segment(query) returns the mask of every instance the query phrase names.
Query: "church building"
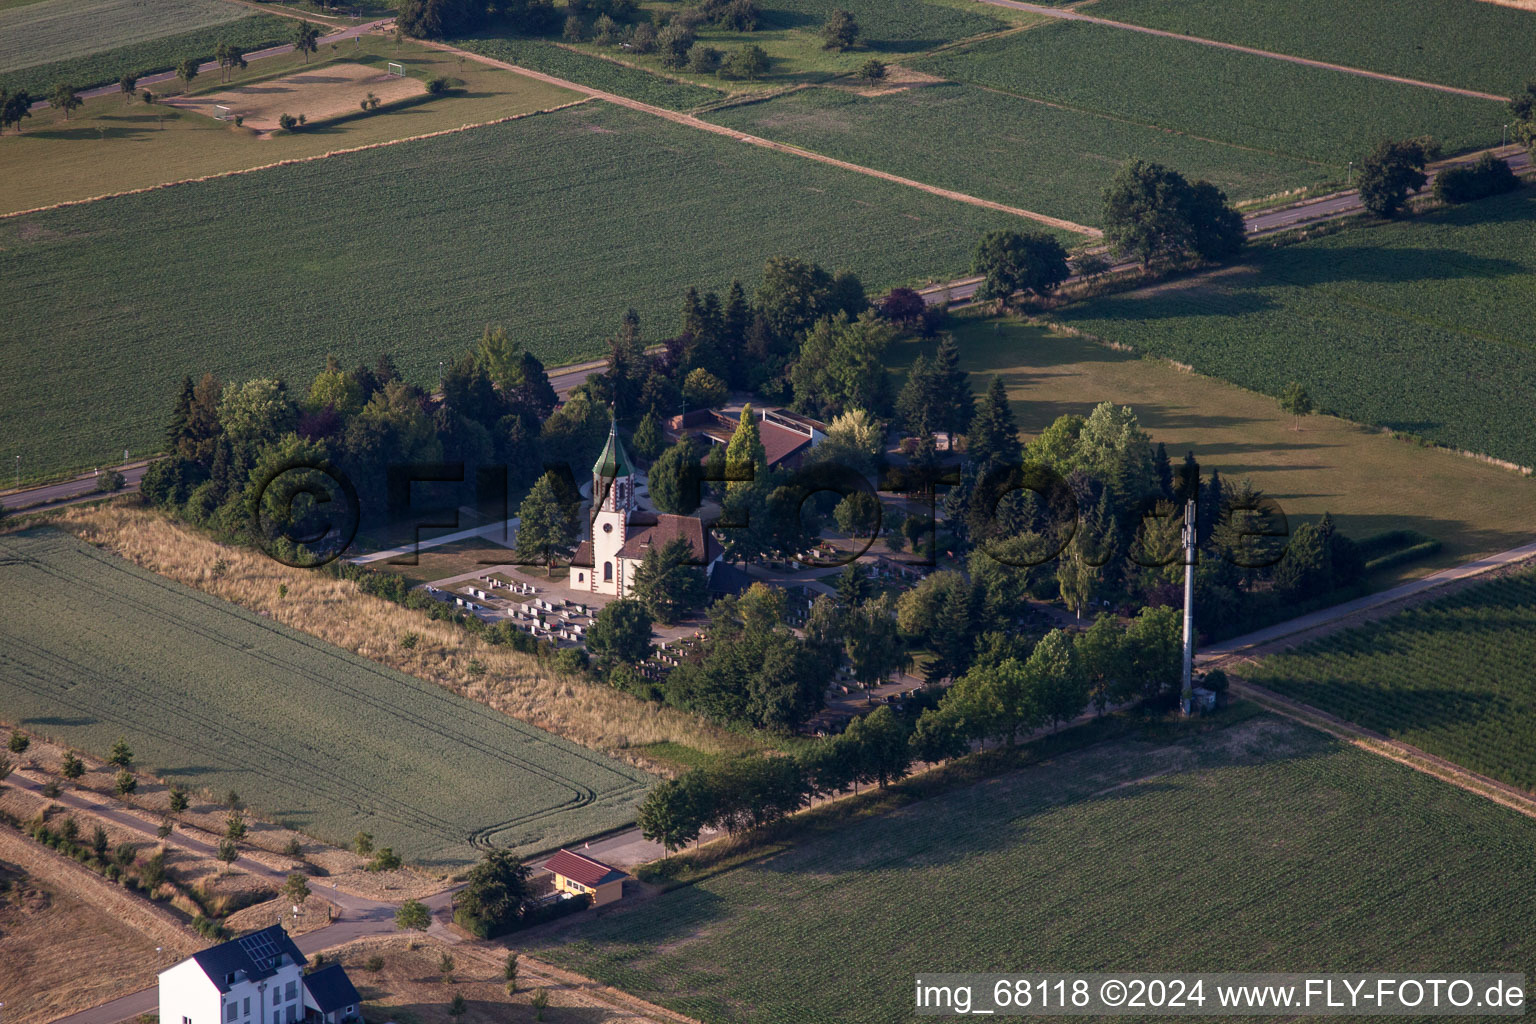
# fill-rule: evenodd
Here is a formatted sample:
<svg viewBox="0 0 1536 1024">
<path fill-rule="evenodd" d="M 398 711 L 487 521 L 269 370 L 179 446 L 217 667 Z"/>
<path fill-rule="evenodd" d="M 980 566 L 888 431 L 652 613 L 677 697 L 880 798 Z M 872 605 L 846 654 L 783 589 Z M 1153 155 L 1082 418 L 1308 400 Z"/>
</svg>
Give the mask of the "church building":
<svg viewBox="0 0 1536 1024">
<path fill-rule="evenodd" d="M 628 596 L 633 590 L 635 573 L 647 552 L 682 537 L 693 550 L 693 563 L 712 575 L 719 565 L 724 551 L 699 517 L 656 513 L 636 507 L 635 473 L 613 425 L 605 447 L 593 467 L 592 499 L 589 536 L 578 546 L 571 564 L 570 586 L 574 589 L 616 596 Z"/>
</svg>

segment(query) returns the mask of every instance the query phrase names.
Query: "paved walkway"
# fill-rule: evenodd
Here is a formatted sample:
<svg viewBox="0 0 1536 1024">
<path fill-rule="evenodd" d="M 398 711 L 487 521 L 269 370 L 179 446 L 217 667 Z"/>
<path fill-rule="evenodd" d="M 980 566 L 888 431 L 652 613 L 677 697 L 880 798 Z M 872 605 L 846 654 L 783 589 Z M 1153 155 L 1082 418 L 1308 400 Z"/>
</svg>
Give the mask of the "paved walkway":
<svg viewBox="0 0 1536 1024">
<path fill-rule="evenodd" d="M 1019 0 L 980 0 L 984 3 L 1032 13 L 1060 20 L 1085 22 L 1112 28 L 1178 40 L 1368 78 L 1419 87 L 1452 94 L 1504 103 L 1508 101 L 1508 97 L 1377 72 L 1265 50 L 1123 22 L 1093 16 L 1068 8 L 1044 6 Z"/>
</svg>

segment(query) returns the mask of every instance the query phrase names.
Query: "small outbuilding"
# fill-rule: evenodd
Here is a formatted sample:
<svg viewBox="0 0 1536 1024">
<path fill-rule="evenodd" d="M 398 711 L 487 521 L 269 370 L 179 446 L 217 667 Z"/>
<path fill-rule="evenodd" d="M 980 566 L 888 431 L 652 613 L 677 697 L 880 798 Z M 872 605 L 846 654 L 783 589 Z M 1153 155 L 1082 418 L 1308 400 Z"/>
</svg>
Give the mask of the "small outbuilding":
<svg viewBox="0 0 1536 1024">
<path fill-rule="evenodd" d="M 623 896 L 623 882 L 627 875 L 622 871 L 582 854 L 562 849 L 545 863 L 544 867 L 554 875 L 555 888 L 559 891 L 577 894 L 590 894 L 594 908 L 618 901 Z"/>
</svg>

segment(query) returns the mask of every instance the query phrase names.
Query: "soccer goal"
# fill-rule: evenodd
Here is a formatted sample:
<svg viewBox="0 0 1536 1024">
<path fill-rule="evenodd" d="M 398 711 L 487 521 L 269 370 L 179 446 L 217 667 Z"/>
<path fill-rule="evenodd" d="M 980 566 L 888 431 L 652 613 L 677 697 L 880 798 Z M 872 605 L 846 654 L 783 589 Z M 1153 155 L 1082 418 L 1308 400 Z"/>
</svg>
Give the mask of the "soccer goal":
<svg viewBox="0 0 1536 1024">
<path fill-rule="evenodd" d="M 216 104 L 216 119 L 223 121 L 233 121 L 233 114 L 229 106 L 221 104 Z"/>
<path fill-rule="evenodd" d="M 387 66 L 389 76 L 401 77 L 405 76 L 403 64 L 395 62 L 389 62 Z"/>
</svg>

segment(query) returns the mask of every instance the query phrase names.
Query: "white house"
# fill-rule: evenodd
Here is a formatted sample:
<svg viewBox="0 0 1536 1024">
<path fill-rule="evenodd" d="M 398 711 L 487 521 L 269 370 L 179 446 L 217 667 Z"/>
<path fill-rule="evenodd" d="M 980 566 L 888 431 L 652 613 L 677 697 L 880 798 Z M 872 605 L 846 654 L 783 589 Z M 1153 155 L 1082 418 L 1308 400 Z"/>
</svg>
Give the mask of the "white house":
<svg viewBox="0 0 1536 1024">
<path fill-rule="evenodd" d="M 275 925 L 204 950 L 159 974 L 159 1019 L 166 1024 L 322 1024 L 340 1024 L 360 1017 L 360 998 L 339 964 L 307 976 L 303 972 L 307 960 L 283 928 Z"/>
<path fill-rule="evenodd" d="M 592 506 L 589 538 L 582 541 L 571 561 L 570 586 L 575 589 L 616 596 L 628 596 L 633 589 L 635 571 L 649 550 L 662 547 L 678 537 L 686 540 L 693 552 L 693 564 L 704 567 L 708 576 L 722 559 L 723 551 L 699 517 L 650 513 L 636 508 L 634 472 L 613 425 L 606 444 L 593 467 Z"/>
</svg>

